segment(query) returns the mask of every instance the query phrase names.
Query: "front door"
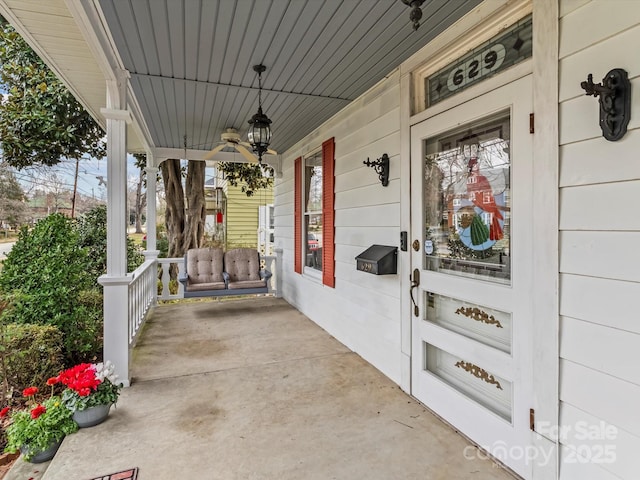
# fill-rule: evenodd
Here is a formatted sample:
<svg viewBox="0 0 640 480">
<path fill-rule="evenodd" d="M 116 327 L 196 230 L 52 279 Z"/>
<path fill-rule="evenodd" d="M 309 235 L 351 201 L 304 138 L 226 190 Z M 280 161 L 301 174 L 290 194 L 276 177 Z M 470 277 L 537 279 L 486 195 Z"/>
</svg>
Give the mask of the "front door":
<svg viewBox="0 0 640 480">
<path fill-rule="evenodd" d="M 532 402 L 532 353 L 529 339 L 532 326 L 531 297 L 533 249 L 532 240 L 532 142 L 529 120 L 532 109 L 532 81 L 528 76 L 428 119 L 411 127 L 411 224 L 413 287 L 412 328 L 412 394 L 472 440 L 525 478 L 531 477 L 528 456 L 530 442 L 529 413 Z"/>
</svg>

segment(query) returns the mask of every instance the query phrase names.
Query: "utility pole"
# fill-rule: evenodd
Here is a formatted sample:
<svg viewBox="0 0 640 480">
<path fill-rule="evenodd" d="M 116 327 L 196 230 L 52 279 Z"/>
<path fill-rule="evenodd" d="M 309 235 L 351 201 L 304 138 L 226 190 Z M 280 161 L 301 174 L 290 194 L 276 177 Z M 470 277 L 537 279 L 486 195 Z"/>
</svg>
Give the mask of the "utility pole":
<svg viewBox="0 0 640 480">
<path fill-rule="evenodd" d="M 75 218 L 75 212 L 77 193 L 78 174 L 79 172 L 79 158 L 77 158 L 76 161 L 74 184 L 72 202 L 71 218 Z"/>
</svg>

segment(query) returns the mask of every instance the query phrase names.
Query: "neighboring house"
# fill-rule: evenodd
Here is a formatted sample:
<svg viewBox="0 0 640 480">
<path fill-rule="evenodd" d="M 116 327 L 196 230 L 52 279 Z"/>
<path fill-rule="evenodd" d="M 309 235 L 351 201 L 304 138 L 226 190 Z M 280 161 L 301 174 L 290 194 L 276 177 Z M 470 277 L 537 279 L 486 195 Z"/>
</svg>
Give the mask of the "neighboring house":
<svg viewBox="0 0 640 480">
<path fill-rule="evenodd" d="M 640 189 L 640 57 L 633 47 L 640 42 L 640 3 L 636 0 L 466 0 L 425 2 L 422 25 L 414 33 L 408 21 L 409 9 L 398 0 L 353 3 L 340 1 L 254 2 L 261 14 L 229 0 L 227 9 L 211 8 L 210 2 L 165 2 L 156 10 L 147 2 L 0 0 L 0 13 L 14 23 L 106 128 L 110 149 L 109 210 L 118 219 L 109 230 L 110 262 L 105 284 L 105 351 L 129 379 L 126 323 L 130 277 L 126 276 L 124 214 L 126 149 L 147 152 L 150 173 L 166 158 L 205 159 L 225 125 L 218 118 L 247 120 L 254 113 L 258 95 L 250 64 L 262 61 L 278 70 L 265 78 L 264 106 L 273 121 L 275 157 L 275 247 L 282 261 L 282 297 L 386 375 L 400 387 L 527 480 L 636 480 L 640 445 L 640 374 L 637 368 L 640 337 L 636 300 L 640 295 L 640 218 L 634 210 Z M 632 83 L 627 135 L 616 141 L 605 140 L 599 125 L 618 127 L 622 120 L 600 115 L 599 99 L 586 95 L 581 85 L 593 73 L 596 83 L 615 68 L 626 70 Z M 358 268 L 355 258 L 374 244 L 398 248 L 396 274 L 373 275 L 371 266 Z M 388 187 L 362 162 L 385 158 L 390 158 Z M 200 150 L 184 149 L 186 126 L 210 142 Z M 227 190 L 228 210 L 237 195 Z M 150 202 L 148 217 L 155 218 L 155 205 Z M 155 243 L 155 230 L 150 230 L 150 251 Z"/>
<path fill-rule="evenodd" d="M 261 228 L 264 231 L 265 226 L 260 224 L 260 213 L 261 209 L 273 204 L 273 186 L 266 189 L 257 190 L 252 196 L 248 197 L 245 193 L 241 191 L 241 186 L 232 186 L 226 180 L 222 180 L 221 185 L 225 195 L 226 201 L 226 213 L 225 217 L 226 233 L 226 242 L 227 248 L 244 247 L 258 248 L 259 232 Z"/>
<path fill-rule="evenodd" d="M 233 186 L 226 180 L 220 180 L 210 179 L 205 184 L 205 194 L 207 198 L 207 232 L 215 241 L 220 242 L 227 248 L 245 247 L 258 248 L 263 255 L 273 255 L 273 187 L 258 190 L 251 196 L 247 196 L 242 190 L 242 186 Z"/>
<path fill-rule="evenodd" d="M 72 209 L 71 201 L 68 194 L 63 196 L 50 193 L 44 193 L 36 192 L 33 197 L 28 200 L 29 216 L 34 222 L 53 213 L 61 213 L 70 217 Z"/>
<path fill-rule="evenodd" d="M 215 176 L 205 181 L 204 189 L 205 188 L 206 211 L 205 232 L 206 237 L 216 243 L 224 244 L 226 240 L 226 236 L 224 219 L 224 215 L 226 208 L 226 201 L 223 189 L 218 186 L 218 182 Z"/>
</svg>

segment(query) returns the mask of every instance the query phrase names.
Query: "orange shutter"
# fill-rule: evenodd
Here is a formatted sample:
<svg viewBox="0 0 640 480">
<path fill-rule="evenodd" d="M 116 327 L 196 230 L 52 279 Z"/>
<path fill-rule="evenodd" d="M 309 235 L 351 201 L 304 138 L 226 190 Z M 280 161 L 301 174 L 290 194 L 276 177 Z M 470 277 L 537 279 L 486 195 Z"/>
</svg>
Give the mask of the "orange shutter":
<svg viewBox="0 0 640 480">
<path fill-rule="evenodd" d="M 335 162 L 334 155 L 334 137 L 322 143 L 323 206 L 322 211 L 323 215 L 322 262 L 323 284 L 333 288 L 335 287 L 335 245 L 334 238 L 335 234 L 334 219 L 335 215 L 334 208 L 334 166 Z"/>
<path fill-rule="evenodd" d="M 302 173 L 302 158 L 300 157 L 295 160 L 294 167 L 294 251 L 294 272 L 301 274 L 302 272 L 302 206 L 302 193 L 301 189 Z"/>
</svg>

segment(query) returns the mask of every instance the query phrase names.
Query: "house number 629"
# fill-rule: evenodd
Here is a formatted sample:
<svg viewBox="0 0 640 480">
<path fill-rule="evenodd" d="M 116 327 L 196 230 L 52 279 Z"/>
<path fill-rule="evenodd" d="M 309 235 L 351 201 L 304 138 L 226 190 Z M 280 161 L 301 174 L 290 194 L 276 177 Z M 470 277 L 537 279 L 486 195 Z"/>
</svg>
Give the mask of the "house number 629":
<svg viewBox="0 0 640 480">
<path fill-rule="evenodd" d="M 464 87 L 469 84 L 498 69 L 502 64 L 504 60 L 506 52 L 505 47 L 500 44 L 495 44 L 484 51 L 470 58 L 463 63 L 453 68 L 448 77 L 447 84 L 449 91 L 454 91 Z"/>
</svg>

